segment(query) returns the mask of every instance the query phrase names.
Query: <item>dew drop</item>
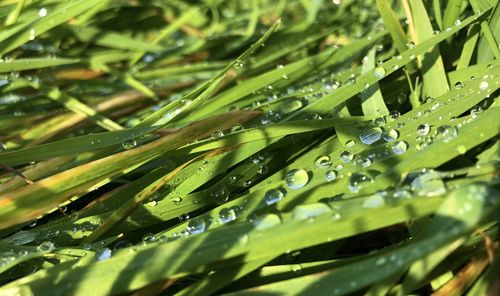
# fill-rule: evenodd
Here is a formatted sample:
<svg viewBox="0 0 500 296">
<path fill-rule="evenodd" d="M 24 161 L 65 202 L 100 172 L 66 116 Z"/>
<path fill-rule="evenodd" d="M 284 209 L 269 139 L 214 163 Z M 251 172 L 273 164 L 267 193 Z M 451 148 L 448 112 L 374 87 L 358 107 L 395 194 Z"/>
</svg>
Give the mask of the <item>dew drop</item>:
<svg viewBox="0 0 500 296">
<path fill-rule="evenodd" d="M 329 168 L 331 164 L 330 157 L 326 155 L 322 155 L 324 156 L 319 156 L 315 161 L 314 163 L 316 167 L 323 169 L 327 169 Z"/>
<path fill-rule="evenodd" d="M 98 261 L 102 261 L 108 259 L 112 256 L 112 250 L 108 248 L 105 248 L 97 255 L 96 260 Z"/>
<path fill-rule="evenodd" d="M 133 139 L 129 140 L 127 140 L 122 143 L 122 147 L 126 150 L 132 149 L 137 146 L 137 142 Z"/>
<path fill-rule="evenodd" d="M 336 179 L 337 175 L 336 171 L 332 170 L 330 170 L 325 173 L 325 178 L 327 182 L 330 182 Z"/>
<path fill-rule="evenodd" d="M 196 218 L 189 221 L 187 227 L 187 231 L 192 234 L 199 234 L 204 232 L 206 228 L 206 224 L 204 219 L 202 218 Z"/>
<path fill-rule="evenodd" d="M 483 91 L 484 91 L 485 89 L 486 91 L 489 86 L 488 82 L 486 81 L 481 81 L 479 85 L 479 89 Z"/>
<path fill-rule="evenodd" d="M 269 205 L 275 204 L 283 199 L 285 195 L 281 190 L 277 189 L 272 189 L 268 191 L 267 191 L 264 199 L 266 204 Z"/>
<path fill-rule="evenodd" d="M 353 192 L 357 192 L 362 189 L 366 185 L 373 181 L 370 177 L 362 173 L 355 173 L 350 176 L 349 181 L 349 189 Z"/>
<path fill-rule="evenodd" d="M 325 213 L 332 212 L 331 208 L 326 205 L 327 204 L 321 203 L 311 203 L 309 204 L 299 205 L 294 208 L 292 212 L 292 219 L 295 220 L 305 220 L 312 219 L 316 217 Z"/>
<path fill-rule="evenodd" d="M 430 128 L 429 124 L 420 124 L 417 128 L 417 134 L 420 136 L 425 136 L 429 134 L 431 128 Z"/>
<path fill-rule="evenodd" d="M 43 241 L 38 247 L 37 245 L 37 250 L 43 252 L 48 252 L 52 251 L 55 247 L 55 246 L 52 242 L 48 241 Z"/>
<path fill-rule="evenodd" d="M 359 137 L 361 141 L 362 142 L 367 145 L 370 145 L 380 140 L 382 133 L 382 129 L 378 127 L 374 127 L 374 128 L 365 129 L 361 131 Z"/>
<path fill-rule="evenodd" d="M 458 130 L 456 127 L 447 125 L 443 125 L 439 127 L 438 128 L 436 132 L 436 138 L 441 141 L 447 143 L 452 140 L 458 136 Z"/>
<path fill-rule="evenodd" d="M 211 134 L 211 138 L 214 139 L 218 139 L 224 136 L 224 133 L 222 131 L 218 130 L 216 131 L 215 131 Z"/>
<path fill-rule="evenodd" d="M 281 224 L 281 219 L 278 215 L 274 214 L 268 214 L 262 217 L 259 217 L 253 220 L 252 221 L 255 226 L 255 229 L 260 230 L 261 230 L 273 227 L 278 225 Z"/>
<path fill-rule="evenodd" d="M 408 148 L 408 143 L 404 141 L 395 141 L 391 147 L 392 150 L 395 154 L 400 155 L 406 152 Z"/>
<path fill-rule="evenodd" d="M 373 71 L 373 72 L 375 76 L 375 77 L 379 78 L 383 78 L 386 73 L 385 69 L 382 67 L 376 67 Z"/>
<path fill-rule="evenodd" d="M 383 196 L 379 194 L 375 194 L 366 198 L 364 202 L 363 203 L 363 208 L 377 208 L 382 206 L 385 204 L 385 200 Z"/>
<path fill-rule="evenodd" d="M 383 137 L 386 142 L 391 142 L 396 140 L 399 136 L 399 132 L 397 130 L 393 129 L 389 129 L 383 133 Z"/>
<path fill-rule="evenodd" d="M 236 220 L 237 216 L 237 214 L 234 208 L 224 208 L 219 211 L 218 218 L 220 222 L 221 223 L 223 224 Z"/>
<path fill-rule="evenodd" d="M 305 170 L 301 169 L 293 169 L 286 174 L 285 178 L 285 182 L 287 186 L 291 189 L 299 189 L 303 187 L 307 184 L 309 180 L 309 176 L 307 172 Z"/>
<path fill-rule="evenodd" d="M 347 163 L 348 162 L 352 161 L 354 157 L 354 154 L 350 153 L 352 152 L 346 151 L 341 151 L 340 154 L 340 158 L 342 161 Z"/>
</svg>

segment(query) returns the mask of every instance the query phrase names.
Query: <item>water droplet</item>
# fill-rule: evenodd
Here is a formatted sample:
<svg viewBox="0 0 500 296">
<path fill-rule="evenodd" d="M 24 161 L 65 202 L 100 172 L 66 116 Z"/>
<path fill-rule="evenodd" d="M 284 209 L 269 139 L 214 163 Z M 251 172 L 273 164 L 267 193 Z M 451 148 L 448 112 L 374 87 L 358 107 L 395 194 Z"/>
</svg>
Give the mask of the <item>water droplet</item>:
<svg viewBox="0 0 500 296">
<path fill-rule="evenodd" d="M 40 17 L 45 17 L 47 14 L 47 9 L 45 8 L 41 8 L 38 13 Z"/>
<path fill-rule="evenodd" d="M 237 216 L 237 214 L 234 208 L 224 208 L 219 211 L 218 218 L 220 222 L 221 223 L 223 224 L 236 220 Z"/>
<path fill-rule="evenodd" d="M 202 218 L 196 218 L 189 221 L 187 227 L 187 231 L 192 234 L 199 234 L 204 232 L 206 228 L 206 224 L 204 219 Z"/>
<path fill-rule="evenodd" d="M 229 198 L 229 191 L 227 186 L 223 184 L 219 186 L 218 186 L 216 190 L 211 194 L 212 198 L 214 199 L 217 204 L 222 204 L 226 202 Z"/>
<path fill-rule="evenodd" d="M 412 41 L 410 41 L 406 44 L 409 49 L 413 49 L 415 47 L 415 43 Z"/>
<path fill-rule="evenodd" d="M 353 140 L 348 140 L 345 144 L 346 147 L 349 148 L 350 148 L 355 145 L 355 141 Z"/>
<path fill-rule="evenodd" d="M 307 184 L 309 180 L 309 176 L 307 172 L 305 170 L 301 169 L 293 169 L 286 174 L 285 178 L 285 182 L 287 186 L 291 189 L 298 189 L 303 187 Z"/>
<path fill-rule="evenodd" d="M 382 133 L 382 129 L 378 127 L 374 127 L 374 128 L 365 129 L 361 131 L 359 137 L 361 141 L 362 142 L 367 145 L 370 145 L 380 140 Z"/>
<path fill-rule="evenodd" d="M 137 142 L 133 139 L 129 139 L 131 140 L 127 140 L 122 143 L 122 147 L 126 150 L 128 150 L 133 148 L 137 146 Z"/>
<path fill-rule="evenodd" d="M 269 205 L 275 204 L 283 199 L 285 195 L 281 190 L 277 189 L 272 189 L 268 191 L 267 191 L 264 199 L 266 204 Z"/>
<path fill-rule="evenodd" d="M 389 129 L 383 133 L 383 137 L 386 142 L 391 142 L 396 140 L 399 136 L 399 132 L 397 130 L 393 129 Z"/>
<path fill-rule="evenodd" d="M 279 225 L 281 223 L 281 219 L 278 215 L 274 214 L 268 214 L 266 215 L 252 220 L 252 223 L 255 225 L 255 229 L 260 230 L 266 229 L 272 227 Z"/>
<path fill-rule="evenodd" d="M 391 148 L 394 153 L 398 155 L 402 154 L 406 152 L 408 148 L 408 143 L 404 141 L 395 141 L 391 147 Z"/>
<path fill-rule="evenodd" d="M 462 82 L 461 81 L 457 81 L 455 84 L 455 88 L 458 89 L 462 89 L 464 86 Z"/>
<path fill-rule="evenodd" d="M 366 185 L 372 182 L 373 180 L 368 176 L 362 173 L 355 173 L 350 176 L 349 181 L 349 189 L 353 192 L 357 192 L 362 189 Z"/>
<path fill-rule="evenodd" d="M 353 161 L 354 156 L 355 155 L 348 151 L 341 151 L 340 154 L 340 158 L 343 162 L 347 162 L 346 163 L 351 161 L 352 159 Z"/>
<path fill-rule="evenodd" d="M 458 19 L 453 23 L 457 26 L 460 26 L 462 24 L 460 19 Z"/>
<path fill-rule="evenodd" d="M 28 40 L 29 39 L 31 41 L 33 41 L 36 37 L 36 33 L 35 29 L 31 29 L 29 32 Z"/>
<path fill-rule="evenodd" d="M 461 154 L 465 154 L 467 152 L 467 148 L 465 146 L 461 145 L 460 144 L 457 148 L 457 151 Z"/>
<path fill-rule="evenodd" d="M 211 134 L 211 138 L 213 139 L 217 139 L 223 137 L 224 135 L 224 133 L 222 131 L 218 130 L 216 131 L 215 131 Z"/>
<path fill-rule="evenodd" d="M 324 156 L 319 156 L 315 161 L 314 163 L 316 167 L 324 169 L 328 169 L 329 168 L 331 164 L 330 157 L 326 155 L 322 155 Z"/>
<path fill-rule="evenodd" d="M 292 219 L 297 220 L 305 220 L 312 219 L 316 217 L 325 213 L 332 212 L 331 208 L 326 205 L 327 204 L 321 203 L 313 203 L 309 204 L 299 205 L 294 208 L 292 212 Z"/>
<path fill-rule="evenodd" d="M 429 124 L 422 124 L 417 127 L 417 134 L 421 136 L 425 136 L 428 135 L 431 129 Z"/>
<path fill-rule="evenodd" d="M 332 170 L 330 170 L 325 173 L 325 178 L 327 182 L 330 182 L 336 179 L 337 175 L 336 171 Z"/>
<path fill-rule="evenodd" d="M 98 261 L 102 261 L 108 259 L 112 256 L 112 250 L 108 248 L 105 248 L 97 255 L 96 260 Z"/>
<path fill-rule="evenodd" d="M 372 163 L 371 159 L 367 157 L 368 158 L 362 158 L 359 160 L 359 164 L 363 167 L 365 168 L 370 166 Z"/>
<path fill-rule="evenodd" d="M 438 128 L 436 132 L 436 138 L 441 141 L 447 143 L 452 140 L 458 136 L 458 130 L 456 127 L 447 125 L 443 125 L 439 127 Z"/>
<path fill-rule="evenodd" d="M 432 170 L 420 175 L 414 179 L 411 183 L 411 188 L 413 192 L 420 196 L 435 196 L 442 195 L 446 193 L 446 188 L 444 183 L 437 172 Z"/>
<path fill-rule="evenodd" d="M 283 102 L 279 109 L 282 113 L 290 113 L 302 108 L 303 104 L 301 100 L 296 99 L 293 99 Z"/>
<path fill-rule="evenodd" d="M 385 200 L 383 196 L 379 194 L 375 194 L 366 198 L 364 202 L 363 203 L 363 208 L 377 208 L 382 206 L 385 204 Z"/>
<path fill-rule="evenodd" d="M 483 91 L 484 91 L 485 89 L 486 91 L 489 86 L 488 82 L 486 81 L 481 81 L 479 85 L 479 89 Z"/>
<path fill-rule="evenodd" d="M 375 118 L 373 121 L 376 126 L 380 127 L 384 126 L 386 122 L 385 117 L 377 117 L 379 118 Z"/>
<path fill-rule="evenodd" d="M 375 77 L 380 78 L 384 77 L 384 76 L 386 73 L 385 69 L 382 67 L 376 67 L 373 71 L 373 72 L 375 76 Z"/>
<path fill-rule="evenodd" d="M 55 249 L 55 245 L 52 242 L 48 241 L 43 241 L 38 247 L 37 245 L 37 250 L 43 252 L 49 252 Z"/>
</svg>

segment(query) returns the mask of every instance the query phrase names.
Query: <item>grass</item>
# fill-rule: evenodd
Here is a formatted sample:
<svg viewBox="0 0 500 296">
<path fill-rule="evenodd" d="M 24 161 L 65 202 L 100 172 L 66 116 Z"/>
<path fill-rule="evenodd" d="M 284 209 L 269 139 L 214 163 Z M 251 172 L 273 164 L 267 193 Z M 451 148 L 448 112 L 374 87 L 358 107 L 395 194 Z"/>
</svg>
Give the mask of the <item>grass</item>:
<svg viewBox="0 0 500 296">
<path fill-rule="evenodd" d="M 498 226 L 500 202 L 500 116 L 498 98 L 500 82 L 499 2 L 494 0 L 447 1 L 329 1 L 269 0 L 237 1 L 47 1 L 12 0 L 0 3 L 0 54 L 0 172 L 0 295 L 284 295 L 495 295 L 499 285 Z"/>
</svg>

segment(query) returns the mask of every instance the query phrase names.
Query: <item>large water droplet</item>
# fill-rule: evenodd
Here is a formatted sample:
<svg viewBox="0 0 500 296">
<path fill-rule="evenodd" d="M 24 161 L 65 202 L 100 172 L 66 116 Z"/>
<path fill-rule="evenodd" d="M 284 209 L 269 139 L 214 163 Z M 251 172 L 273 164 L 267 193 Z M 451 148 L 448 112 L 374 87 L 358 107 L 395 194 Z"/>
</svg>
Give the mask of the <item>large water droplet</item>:
<svg viewBox="0 0 500 296">
<path fill-rule="evenodd" d="M 43 252 L 48 252 L 52 251 L 55 247 L 55 246 L 52 242 L 48 241 L 43 241 L 38 247 L 37 245 L 37 250 Z"/>
<path fill-rule="evenodd" d="M 370 177 L 362 173 L 355 173 L 350 176 L 349 181 L 349 189 L 353 192 L 357 192 L 373 181 Z"/>
<path fill-rule="evenodd" d="M 303 187 L 307 184 L 309 180 L 309 176 L 307 172 L 305 170 L 301 169 L 293 169 L 286 174 L 285 178 L 285 182 L 287 186 L 291 189 L 298 189 Z"/>
<path fill-rule="evenodd" d="M 332 212 L 331 208 L 326 205 L 327 204 L 319 203 L 313 203 L 309 204 L 306 204 L 297 206 L 293 209 L 292 214 L 292 219 L 297 220 L 303 220 L 312 219 L 316 217 L 325 213 Z"/>
<path fill-rule="evenodd" d="M 277 189 L 272 189 L 268 191 L 267 191 L 265 195 L 265 199 L 264 199 L 267 205 L 271 205 L 276 203 L 280 201 L 284 198 L 285 195 L 281 190 Z"/>
<path fill-rule="evenodd" d="M 404 153 L 407 151 L 408 147 L 408 143 L 404 141 L 395 141 L 391 148 L 394 153 L 399 155 Z"/>
<path fill-rule="evenodd" d="M 437 139 L 446 143 L 450 141 L 458 136 L 458 130 L 456 127 L 447 125 L 443 125 L 439 127 L 438 128 L 436 132 Z"/>
<path fill-rule="evenodd" d="M 255 226 L 255 229 L 260 230 L 265 229 L 279 225 L 281 223 L 281 219 L 278 215 L 274 214 L 268 214 L 262 217 L 259 217 L 253 220 L 252 221 Z"/>
<path fill-rule="evenodd" d="M 382 129 L 379 127 L 373 127 L 375 128 L 371 128 L 362 130 L 359 136 L 360 140 L 365 144 L 370 145 L 380 140 L 382 133 Z"/>
<path fill-rule="evenodd" d="M 446 188 L 444 183 L 437 172 L 431 170 L 421 175 L 414 179 L 411 183 L 411 188 L 417 195 L 422 196 L 435 196 L 442 195 L 446 193 Z"/>
</svg>

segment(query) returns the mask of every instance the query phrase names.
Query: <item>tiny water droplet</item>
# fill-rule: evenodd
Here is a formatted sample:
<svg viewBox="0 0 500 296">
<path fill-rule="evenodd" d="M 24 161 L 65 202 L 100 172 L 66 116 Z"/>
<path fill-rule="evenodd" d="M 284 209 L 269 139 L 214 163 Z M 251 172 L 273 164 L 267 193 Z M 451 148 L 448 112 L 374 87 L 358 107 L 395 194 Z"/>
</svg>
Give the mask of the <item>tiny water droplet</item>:
<svg viewBox="0 0 500 296">
<path fill-rule="evenodd" d="M 108 259 L 112 256 L 112 250 L 108 248 L 105 248 L 97 255 L 96 260 L 98 261 L 102 261 Z"/>
<path fill-rule="evenodd" d="M 47 9 L 45 8 L 41 8 L 38 12 L 39 16 L 41 17 L 45 17 L 47 14 Z"/>
</svg>

